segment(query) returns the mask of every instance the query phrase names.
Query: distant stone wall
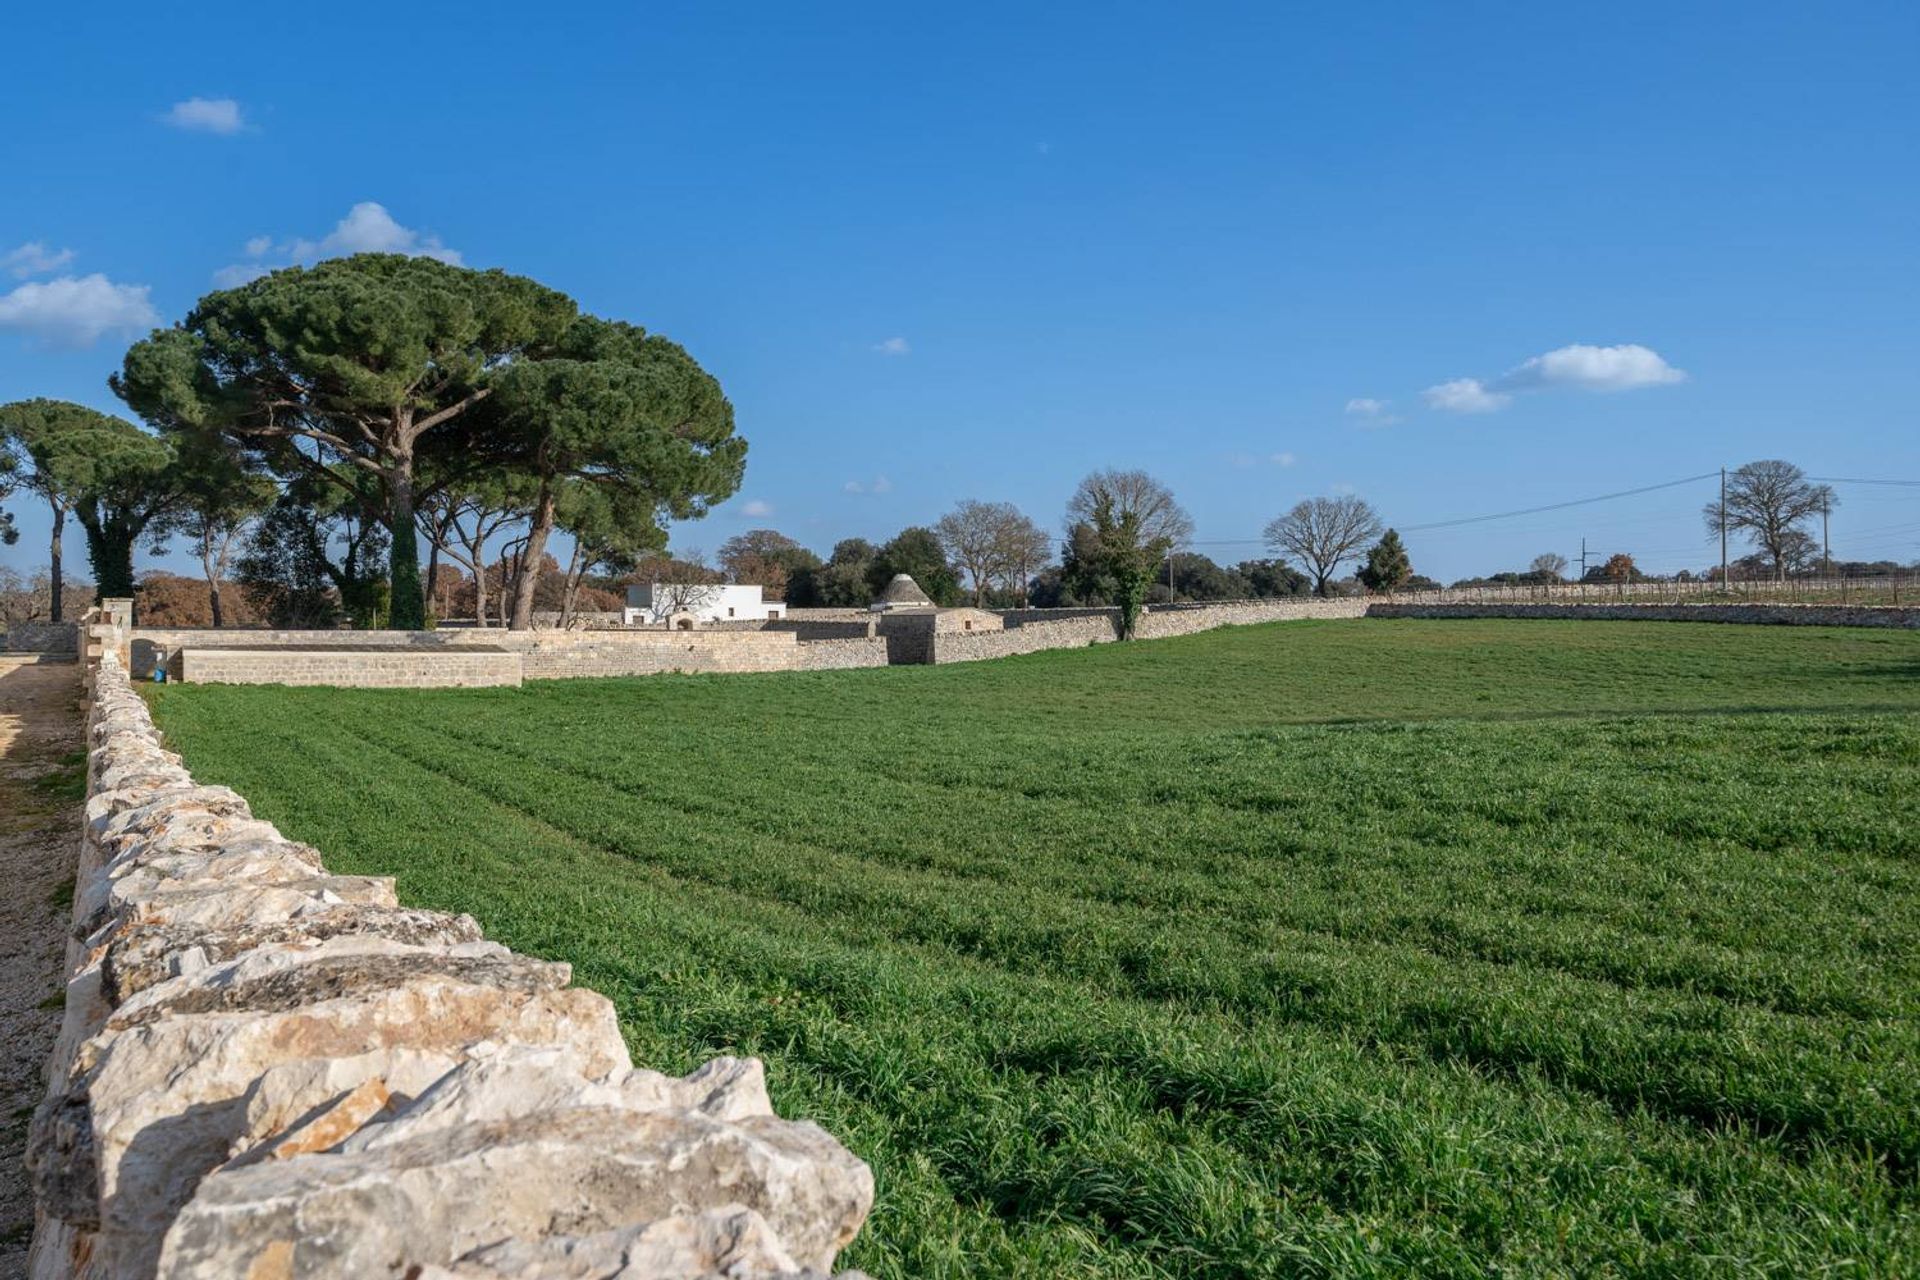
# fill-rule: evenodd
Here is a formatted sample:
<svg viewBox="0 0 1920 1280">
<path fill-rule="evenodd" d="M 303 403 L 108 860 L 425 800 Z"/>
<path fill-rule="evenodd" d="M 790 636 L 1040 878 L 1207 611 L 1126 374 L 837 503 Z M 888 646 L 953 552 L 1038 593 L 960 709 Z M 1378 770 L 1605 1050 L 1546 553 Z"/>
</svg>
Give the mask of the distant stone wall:
<svg viewBox="0 0 1920 1280">
<path fill-rule="evenodd" d="M 138 677 L 144 677 L 153 670 L 159 651 L 167 654 L 169 678 L 182 679 L 180 656 L 187 647 L 201 651 L 216 649 L 284 650 L 299 649 L 336 649 L 347 645 L 358 651 L 385 649 L 438 651 L 453 648 L 481 646 L 498 649 L 496 638 L 514 633 L 491 629 L 456 628 L 428 631 L 354 631 L 338 629 L 285 630 L 242 628 L 161 628 L 137 626 L 130 631 L 131 671 Z"/>
<path fill-rule="evenodd" d="M 523 653 L 526 679 L 645 675 L 672 672 L 750 672 L 792 670 L 801 665 L 796 638 L 791 632 L 695 630 L 688 631 L 646 630 L 503 633 L 502 646 Z"/>
<path fill-rule="evenodd" d="M 862 635 L 855 637 L 803 641 L 795 646 L 795 670 L 835 670 L 890 666 L 887 640 L 883 637 Z"/>
<path fill-rule="evenodd" d="M 1057 648 L 1072 648 L 1117 640 L 1120 611 L 1116 608 L 995 610 L 1005 624 L 1005 631 L 964 633 L 942 631 L 930 638 L 931 660 L 938 663 L 980 660 Z M 1364 599 L 1287 598 L 1272 600 L 1235 601 L 1159 606 L 1143 612 L 1136 626 L 1136 638 L 1144 640 L 1191 634 L 1220 627 L 1288 620 L 1360 617 L 1365 611 Z"/>
<path fill-rule="evenodd" d="M 31 622 L 18 624 L 7 629 L 0 650 L 16 652 L 32 652 L 74 654 L 79 649 L 78 624 L 71 622 Z"/>
<path fill-rule="evenodd" d="M 413 650 L 395 649 L 364 651 L 306 649 L 258 649 L 186 648 L 175 663 L 182 681 L 190 683 L 259 684 L 383 688 L 413 688 L 519 686 L 523 680 L 524 655 L 515 653 L 474 649 Z"/>
<path fill-rule="evenodd" d="M 1367 602 L 1363 597 L 1321 599 L 1310 597 L 1291 597 L 1271 600 L 1230 601 L 1161 606 L 1150 609 L 1139 620 L 1136 633 L 1140 639 L 1154 639 L 1189 634 L 1229 625 L 1250 625 L 1275 621 L 1358 618 L 1366 614 Z"/>
<path fill-rule="evenodd" d="M 931 661 L 939 664 L 976 661 L 1054 649 L 1078 648 L 1117 640 L 1116 618 L 1095 614 L 1046 621 L 1032 621 L 1000 631 L 943 633 L 930 636 Z"/>
<path fill-rule="evenodd" d="M 1920 609 L 1897 607 L 1770 604 L 1494 604 L 1486 605 L 1373 603 L 1366 608 L 1367 617 L 1447 619 L 1486 618 L 1585 619 L 1741 624 L 1911 628 L 1920 627 Z"/>
<path fill-rule="evenodd" d="M 869 641 L 865 627 L 850 635 L 843 627 L 824 640 L 803 639 L 796 631 L 756 628 L 675 630 L 662 628 L 561 631 L 557 630 L 452 629 L 429 631 L 282 631 L 243 629 L 133 629 L 130 647 L 133 670 L 144 677 L 164 650 L 169 678 L 191 682 L 208 677 L 248 683 L 268 682 L 276 669 L 291 676 L 280 683 L 416 687 L 517 683 L 506 673 L 511 666 L 525 679 L 630 676 L 678 672 L 737 673 L 884 665 L 885 641 Z M 247 652 L 245 659 L 223 656 L 232 652 Z"/>
<path fill-rule="evenodd" d="M 89 796 L 76 884 L 64 1022 L 29 1138 L 29 1165 L 40 1209 L 30 1265 L 36 1280 L 220 1277 L 548 1279 L 624 1275 L 787 1277 L 827 1274 L 872 1207 L 869 1169 L 818 1126 L 774 1115 L 758 1060 L 718 1057 L 681 1080 L 632 1066 L 608 999 L 570 985 L 570 969 L 486 942 L 472 918 L 400 907 L 389 878 L 329 874 L 316 850 L 285 838 L 228 788 L 198 785 L 163 743 L 121 663 L 119 635 L 90 644 Z"/>
<path fill-rule="evenodd" d="M 855 617 L 826 619 L 812 618 L 788 618 L 769 620 L 763 624 L 763 629 L 793 632 L 801 640 L 841 639 L 877 635 L 877 614 L 863 614 Z"/>
</svg>

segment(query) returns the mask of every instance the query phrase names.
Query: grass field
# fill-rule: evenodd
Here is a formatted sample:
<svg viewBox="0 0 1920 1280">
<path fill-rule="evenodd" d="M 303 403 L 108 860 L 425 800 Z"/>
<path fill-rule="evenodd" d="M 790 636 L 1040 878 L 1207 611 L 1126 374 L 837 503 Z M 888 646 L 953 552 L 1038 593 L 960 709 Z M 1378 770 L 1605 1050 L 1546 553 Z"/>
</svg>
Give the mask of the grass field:
<svg viewBox="0 0 1920 1280">
<path fill-rule="evenodd" d="M 404 692 L 172 686 L 153 690 L 161 724 L 202 780 L 232 785 L 341 872 L 394 873 L 409 902 L 472 913 L 502 942 L 575 964 L 577 979 L 614 998 L 638 1061 L 680 1071 L 719 1051 L 764 1055 L 782 1114 L 816 1118 L 875 1166 L 880 1200 L 845 1263 L 883 1276 L 1920 1275 L 1920 633 L 1642 623 L 1364 621 L 1284 624 L 946 668 L 552 683 L 515 690 Z"/>
</svg>

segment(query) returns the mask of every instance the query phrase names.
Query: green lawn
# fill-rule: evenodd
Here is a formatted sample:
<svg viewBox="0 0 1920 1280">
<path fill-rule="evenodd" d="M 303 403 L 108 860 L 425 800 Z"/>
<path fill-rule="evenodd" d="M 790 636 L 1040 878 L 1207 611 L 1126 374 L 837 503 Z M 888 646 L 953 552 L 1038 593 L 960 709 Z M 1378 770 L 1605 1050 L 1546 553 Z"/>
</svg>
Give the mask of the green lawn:
<svg viewBox="0 0 1920 1280">
<path fill-rule="evenodd" d="M 1275 625 L 945 668 L 545 683 L 518 690 L 403 692 L 170 686 L 153 690 L 160 722 L 202 780 L 229 784 L 342 872 L 394 873 L 409 902 L 472 913 L 502 942 L 575 964 L 577 978 L 616 1001 L 637 1061 L 680 1071 L 719 1051 L 765 1056 L 780 1111 L 819 1120 L 874 1165 L 880 1200 L 845 1263 L 884 1276 L 1920 1275 L 1920 633 L 1644 623 L 1359 621 Z"/>
</svg>

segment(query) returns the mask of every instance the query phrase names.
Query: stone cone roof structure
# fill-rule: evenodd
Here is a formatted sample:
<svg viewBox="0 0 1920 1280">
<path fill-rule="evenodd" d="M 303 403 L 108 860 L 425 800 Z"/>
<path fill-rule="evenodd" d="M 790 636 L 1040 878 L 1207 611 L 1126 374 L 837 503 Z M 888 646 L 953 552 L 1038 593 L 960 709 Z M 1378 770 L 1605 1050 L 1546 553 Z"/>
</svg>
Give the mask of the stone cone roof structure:
<svg viewBox="0 0 1920 1280">
<path fill-rule="evenodd" d="M 910 575 L 902 573 L 894 576 L 876 599 L 873 604 L 890 608 L 932 607 L 934 603 L 918 585 Z"/>
</svg>

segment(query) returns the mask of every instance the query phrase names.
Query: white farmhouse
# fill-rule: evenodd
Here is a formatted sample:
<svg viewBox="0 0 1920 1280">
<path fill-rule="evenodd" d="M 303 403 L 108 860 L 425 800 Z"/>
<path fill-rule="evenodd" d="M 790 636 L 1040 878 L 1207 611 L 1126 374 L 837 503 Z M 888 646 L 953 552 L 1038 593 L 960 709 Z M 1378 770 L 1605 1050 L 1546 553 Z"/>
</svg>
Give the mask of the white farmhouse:
<svg viewBox="0 0 1920 1280">
<path fill-rule="evenodd" d="M 784 603 L 763 600 L 763 587 L 758 584 L 706 584 L 652 583 L 628 586 L 624 622 L 628 625 L 658 624 L 674 620 L 684 626 L 688 620 L 700 624 L 776 619 L 782 616 Z"/>
</svg>

